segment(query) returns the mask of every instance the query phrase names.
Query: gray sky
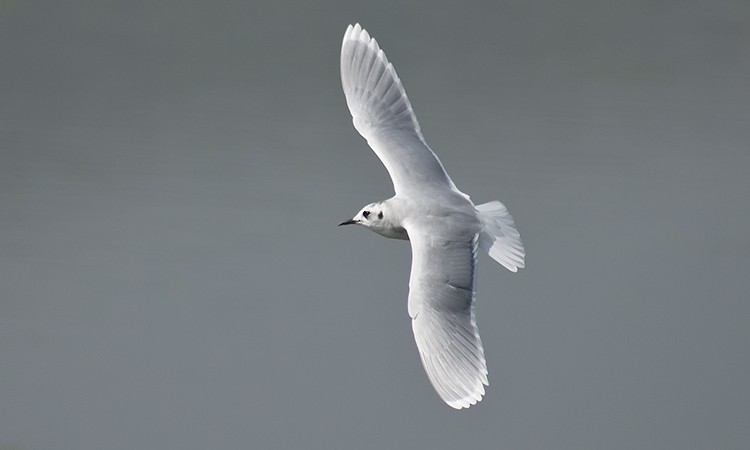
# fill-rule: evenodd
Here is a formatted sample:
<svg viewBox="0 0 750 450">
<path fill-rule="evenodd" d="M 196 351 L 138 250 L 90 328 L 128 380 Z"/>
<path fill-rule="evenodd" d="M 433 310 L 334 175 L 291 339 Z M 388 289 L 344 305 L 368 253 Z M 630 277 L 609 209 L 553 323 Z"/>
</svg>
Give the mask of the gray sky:
<svg viewBox="0 0 750 450">
<path fill-rule="evenodd" d="M 548 449 L 745 449 L 750 447 L 750 207 L 750 4 L 746 0 L 705 2 L 573 1 L 447 2 L 112 2 L 0 2 L 0 367 L 0 449 L 473 448 Z M 426 136 L 460 189 L 479 202 L 501 199 L 510 209 L 527 246 L 527 268 L 513 275 L 486 257 L 480 257 L 478 319 L 490 371 L 487 397 L 469 411 L 453 411 L 438 399 L 421 368 L 406 309 L 410 246 L 360 230 L 335 227 L 365 204 L 392 195 L 386 171 L 353 128 L 339 83 L 338 55 L 345 26 L 358 20 L 377 38 L 400 74 Z"/>
</svg>

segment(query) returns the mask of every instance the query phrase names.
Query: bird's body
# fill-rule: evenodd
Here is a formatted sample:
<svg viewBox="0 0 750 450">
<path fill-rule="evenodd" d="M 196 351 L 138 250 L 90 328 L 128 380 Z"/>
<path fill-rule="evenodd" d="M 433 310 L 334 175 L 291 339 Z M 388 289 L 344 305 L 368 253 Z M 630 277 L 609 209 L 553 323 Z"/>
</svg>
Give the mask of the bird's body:
<svg viewBox="0 0 750 450">
<path fill-rule="evenodd" d="M 484 249 L 494 259 L 513 272 L 524 265 L 525 252 L 513 220 L 502 203 L 497 201 L 475 206 L 469 196 L 459 191 L 436 156 L 426 144 L 415 115 L 398 76 L 375 40 L 357 24 L 348 28 L 343 40 L 341 58 L 342 83 L 354 125 L 382 161 L 394 182 L 395 197 L 367 205 L 353 218 L 340 224 L 358 224 L 389 238 L 410 240 L 412 250 L 412 267 L 409 285 L 408 310 L 423 365 L 437 393 L 450 406 L 458 409 L 471 406 L 481 399 L 488 381 L 485 359 L 475 320 L 475 276 L 478 248 Z"/>
</svg>

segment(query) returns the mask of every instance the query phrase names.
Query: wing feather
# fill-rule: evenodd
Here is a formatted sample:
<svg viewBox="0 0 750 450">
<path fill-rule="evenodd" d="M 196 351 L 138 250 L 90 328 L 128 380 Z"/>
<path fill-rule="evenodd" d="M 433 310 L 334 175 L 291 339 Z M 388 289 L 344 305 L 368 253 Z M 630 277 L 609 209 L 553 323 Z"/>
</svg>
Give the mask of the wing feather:
<svg viewBox="0 0 750 450">
<path fill-rule="evenodd" d="M 413 256 L 409 298 L 409 313 L 413 320 L 412 325 L 421 360 L 431 382 L 439 396 L 450 406 L 457 409 L 468 407 L 480 401 L 485 392 L 484 386 L 488 384 L 486 362 L 475 319 L 475 273 L 477 261 L 478 236 L 468 239 L 452 240 L 444 237 L 436 239 L 421 235 L 410 230 Z"/>
<path fill-rule="evenodd" d="M 446 187 L 458 191 L 437 157 L 425 142 L 413 109 L 395 69 L 377 43 L 360 25 L 348 26 L 342 43 L 341 58 L 341 71 L 342 85 L 355 128 L 366 140 L 385 166 L 392 180 L 396 194 L 415 188 Z"/>
</svg>

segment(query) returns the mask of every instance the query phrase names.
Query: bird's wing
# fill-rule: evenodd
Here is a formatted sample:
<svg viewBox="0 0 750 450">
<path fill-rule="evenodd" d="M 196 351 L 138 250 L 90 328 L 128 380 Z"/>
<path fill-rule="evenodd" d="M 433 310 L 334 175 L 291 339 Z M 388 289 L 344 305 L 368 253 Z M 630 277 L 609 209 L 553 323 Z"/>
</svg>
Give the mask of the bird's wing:
<svg viewBox="0 0 750 450">
<path fill-rule="evenodd" d="M 432 187 L 456 189 L 439 160 L 425 142 L 412 107 L 393 65 L 389 63 L 384 52 L 380 49 L 375 39 L 358 25 L 348 27 L 343 39 L 341 54 L 341 75 L 343 88 L 355 128 L 366 140 L 385 166 L 391 177 L 396 194 L 413 189 L 424 189 Z"/>
<path fill-rule="evenodd" d="M 454 240 L 449 237 L 435 237 L 431 234 L 421 233 L 411 228 L 409 234 L 412 250 L 412 263 L 408 306 L 415 338 L 423 365 L 433 386 L 441 398 L 450 406 L 457 409 L 466 408 L 481 400 L 484 393 L 484 385 L 488 385 L 486 363 L 475 319 L 475 273 L 477 261 L 478 236 L 464 237 Z"/>
</svg>

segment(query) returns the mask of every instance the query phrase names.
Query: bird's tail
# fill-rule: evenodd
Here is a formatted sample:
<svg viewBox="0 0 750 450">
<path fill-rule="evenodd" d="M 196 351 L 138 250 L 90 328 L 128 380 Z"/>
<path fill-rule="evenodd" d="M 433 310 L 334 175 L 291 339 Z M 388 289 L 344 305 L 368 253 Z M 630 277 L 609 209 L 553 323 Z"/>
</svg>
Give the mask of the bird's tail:
<svg viewBox="0 0 750 450">
<path fill-rule="evenodd" d="M 494 201 L 476 206 L 482 225 L 482 230 L 479 235 L 479 247 L 488 253 L 490 257 L 512 272 L 517 272 L 518 268 L 524 268 L 525 250 L 519 233 L 516 229 L 513 219 L 504 205 L 498 201 Z"/>
</svg>

